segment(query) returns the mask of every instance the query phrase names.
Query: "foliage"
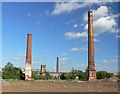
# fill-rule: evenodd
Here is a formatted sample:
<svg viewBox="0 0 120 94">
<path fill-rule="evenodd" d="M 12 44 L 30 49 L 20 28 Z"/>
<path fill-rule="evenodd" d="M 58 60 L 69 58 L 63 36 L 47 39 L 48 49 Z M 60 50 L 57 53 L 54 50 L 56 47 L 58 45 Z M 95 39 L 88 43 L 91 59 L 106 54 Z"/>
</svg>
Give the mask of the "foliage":
<svg viewBox="0 0 120 94">
<path fill-rule="evenodd" d="M 2 78 L 5 79 L 22 79 L 23 78 L 23 74 L 20 68 L 18 68 L 14 67 L 12 63 L 10 62 L 8 62 L 6 66 L 5 64 L 5 68 L 3 68 Z"/>
<path fill-rule="evenodd" d="M 40 79 L 40 75 L 39 75 L 32 71 L 32 78 L 36 80 L 39 80 Z"/>
<path fill-rule="evenodd" d="M 120 74 L 114 76 L 118 77 L 120 80 Z"/>
<path fill-rule="evenodd" d="M 12 63 L 10 62 L 8 62 L 3 69 L 2 76 L 3 79 L 23 79 L 23 77 L 24 79 L 23 74 L 20 68 L 18 68 L 14 67 Z M 84 72 L 80 70 L 76 70 L 72 69 L 71 72 L 66 73 L 62 73 L 60 76 L 61 79 L 64 80 L 74 80 L 78 75 L 79 79 L 80 80 L 86 80 L 87 76 L 87 70 L 86 68 L 86 72 Z M 47 71 L 43 74 L 45 75 L 40 75 L 34 72 L 32 72 L 32 78 L 36 80 L 43 79 L 43 80 L 54 79 L 52 78 L 56 79 L 50 75 L 49 71 Z M 114 75 L 111 73 L 109 73 L 105 71 L 99 71 L 95 74 L 97 75 L 97 79 L 111 78 L 110 77 Z M 119 75 L 115 75 L 120 79 L 120 74 Z"/>
<path fill-rule="evenodd" d="M 97 79 L 98 79 L 110 78 L 110 77 L 114 75 L 111 73 L 109 73 L 105 71 L 99 71 L 95 74 L 97 75 Z"/>
<path fill-rule="evenodd" d="M 51 77 L 50 73 L 48 72 L 50 71 L 46 71 L 45 73 L 45 77 L 46 79 L 50 79 Z"/>
<path fill-rule="evenodd" d="M 62 73 L 60 77 L 61 79 L 66 80 L 75 79 L 77 75 L 79 78 L 79 80 L 86 80 L 86 74 L 80 70 L 76 70 L 72 69 L 71 72 L 66 73 Z"/>
<path fill-rule="evenodd" d="M 61 79 L 65 80 L 66 78 L 66 74 L 68 73 L 62 73 L 60 76 Z"/>
<path fill-rule="evenodd" d="M 51 77 L 49 71 L 47 71 L 46 70 L 45 75 L 40 74 L 40 75 L 34 72 L 32 72 L 32 78 L 36 80 L 40 80 L 41 79 L 46 80 L 51 79 Z"/>
</svg>

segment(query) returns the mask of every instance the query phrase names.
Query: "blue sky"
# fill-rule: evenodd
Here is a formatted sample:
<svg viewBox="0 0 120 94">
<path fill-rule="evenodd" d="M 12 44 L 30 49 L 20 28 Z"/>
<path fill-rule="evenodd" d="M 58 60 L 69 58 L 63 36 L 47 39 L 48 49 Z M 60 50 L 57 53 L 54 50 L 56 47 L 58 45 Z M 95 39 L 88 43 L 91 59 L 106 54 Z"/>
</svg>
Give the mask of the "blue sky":
<svg viewBox="0 0 120 94">
<path fill-rule="evenodd" d="M 3 2 L 2 5 L 2 66 L 5 66 L 7 62 L 11 62 L 15 65 L 13 66 L 24 68 L 25 66 L 26 45 L 27 39 L 27 34 L 31 33 L 33 38 L 32 41 L 32 54 L 33 52 L 32 61 L 33 65 L 32 68 L 36 68 L 39 69 L 41 64 L 46 64 L 48 70 L 51 71 L 55 71 L 56 59 L 58 56 L 60 60 L 60 71 L 70 71 L 72 68 L 77 69 L 84 71 L 87 66 L 88 61 L 87 44 L 87 14 L 88 10 L 92 10 L 94 15 L 94 21 L 95 43 L 95 61 L 96 69 L 97 71 L 101 70 L 105 70 L 111 72 L 117 72 L 118 70 L 118 40 L 120 37 L 118 34 L 119 27 L 118 26 L 118 19 L 119 15 L 118 10 L 118 4 L 117 2 L 107 3 L 97 3 L 77 2 L 73 3 L 67 2 L 68 3 L 42 2 L 35 2 L 37 3 L 29 2 L 25 2 L 13 3 Z"/>
</svg>

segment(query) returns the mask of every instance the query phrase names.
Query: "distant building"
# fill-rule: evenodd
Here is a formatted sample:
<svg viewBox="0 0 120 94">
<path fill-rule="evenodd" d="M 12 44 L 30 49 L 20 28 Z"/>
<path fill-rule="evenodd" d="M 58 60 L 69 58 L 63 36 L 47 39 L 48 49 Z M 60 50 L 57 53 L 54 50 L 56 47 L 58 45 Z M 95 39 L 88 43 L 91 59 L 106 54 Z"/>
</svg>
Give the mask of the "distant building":
<svg viewBox="0 0 120 94">
<path fill-rule="evenodd" d="M 50 72 L 50 75 L 54 77 L 61 77 L 59 76 L 63 73 L 67 73 L 65 72 L 59 72 L 59 74 L 56 74 L 56 72 Z"/>
<path fill-rule="evenodd" d="M 118 75 L 118 73 L 116 72 L 114 72 L 113 75 Z"/>
<path fill-rule="evenodd" d="M 46 65 L 41 65 L 41 67 L 40 74 L 45 75 L 46 69 Z"/>
</svg>

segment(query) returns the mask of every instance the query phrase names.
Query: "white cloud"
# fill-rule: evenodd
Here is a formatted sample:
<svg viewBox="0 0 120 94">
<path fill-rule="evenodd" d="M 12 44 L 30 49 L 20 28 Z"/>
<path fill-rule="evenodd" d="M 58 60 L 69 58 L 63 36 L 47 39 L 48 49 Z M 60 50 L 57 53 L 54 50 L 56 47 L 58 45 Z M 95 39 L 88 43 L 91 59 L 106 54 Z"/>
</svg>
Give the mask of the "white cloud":
<svg viewBox="0 0 120 94">
<path fill-rule="evenodd" d="M 13 60 L 22 61 L 26 60 L 25 59 L 25 55 L 23 54 L 18 54 L 14 57 L 16 58 L 13 58 Z"/>
<path fill-rule="evenodd" d="M 78 24 L 74 24 L 73 26 L 74 28 L 78 27 Z"/>
<path fill-rule="evenodd" d="M 101 62 L 105 63 L 109 62 L 105 59 Z"/>
<path fill-rule="evenodd" d="M 87 40 L 88 42 L 88 38 L 83 38 L 82 41 L 86 42 Z M 94 42 L 99 42 L 101 40 L 99 40 L 95 38 L 94 37 Z"/>
<path fill-rule="evenodd" d="M 116 25 L 117 24 L 114 18 L 112 18 L 109 16 L 106 17 L 102 17 L 95 21 L 94 24 L 95 28 L 95 32 L 98 33 L 109 32 L 107 31 L 112 32 L 114 31 L 112 31 L 113 29 Z"/>
<path fill-rule="evenodd" d="M 74 23 L 76 21 L 72 19 L 70 20 L 65 23 L 67 25 L 71 23 Z"/>
<path fill-rule="evenodd" d="M 53 9 L 52 15 L 58 15 L 62 13 L 68 12 L 68 13 L 74 10 L 88 6 L 90 5 L 87 3 L 71 2 L 66 2 L 68 3 L 63 2 L 61 3 L 56 3 L 54 10 Z"/>
<path fill-rule="evenodd" d="M 87 67 L 87 65 L 85 64 L 80 64 L 81 67 Z"/>
<path fill-rule="evenodd" d="M 94 38 L 94 42 L 99 42 L 99 40 Z"/>
<path fill-rule="evenodd" d="M 87 51 L 88 48 L 86 47 L 78 48 L 80 47 L 74 47 L 76 48 L 72 48 L 68 51 L 72 52 L 85 51 Z"/>
<path fill-rule="evenodd" d="M 99 2 L 99 0 L 91 0 L 93 1 L 88 0 L 84 0 L 84 2 L 78 2 L 78 0 L 76 1 L 77 0 L 72 0 L 69 2 L 59 2 L 58 4 L 58 1 L 55 5 L 54 9 L 51 14 L 54 15 L 59 15 L 63 13 L 67 13 L 66 12 L 68 13 L 78 9 L 83 8 L 88 6 L 89 7 L 93 5 L 93 4 L 102 5 L 106 4 L 106 2 Z M 109 0 L 109 1 L 110 1 L 111 0 Z"/>
<path fill-rule="evenodd" d="M 101 17 L 107 16 L 109 11 L 107 6 L 101 6 L 96 10 L 92 10 L 94 19 L 95 20 Z M 83 14 L 85 15 L 83 19 L 85 20 L 83 21 L 88 21 L 88 13 Z"/>
<path fill-rule="evenodd" d="M 95 19 L 94 20 L 94 29 L 95 35 L 101 34 L 102 33 L 107 32 L 118 33 L 116 32 L 117 30 L 116 29 L 117 23 L 115 19 L 116 16 L 113 17 L 112 15 L 111 17 L 112 13 L 110 16 L 109 11 L 107 7 L 108 6 L 102 6 L 98 8 L 98 9 L 93 11 L 94 13 L 93 14 Z M 84 28 L 86 32 L 88 29 L 88 24 L 86 24 Z M 86 19 L 85 16 L 84 19 Z"/>
<path fill-rule="evenodd" d="M 109 71 L 110 72 L 111 71 L 111 67 L 107 66 L 104 66 L 96 64 L 96 70 L 99 71 Z"/>
<path fill-rule="evenodd" d="M 90 10 L 93 12 L 93 16 L 94 20 L 96 20 L 102 17 L 105 17 L 110 16 L 112 18 L 118 18 L 120 15 L 120 13 L 116 14 L 110 13 L 110 11 L 108 7 L 106 6 L 101 6 L 96 10 Z M 85 19 L 83 20 L 87 22 L 88 20 L 88 14 L 87 11 L 84 15 L 83 19 Z"/>
<path fill-rule="evenodd" d="M 78 5 L 76 4 L 78 3 L 56 3 L 54 11 L 51 13 L 54 15 L 58 15 L 65 12 L 69 12 L 76 9 L 78 7 L 73 7 Z"/>
<path fill-rule="evenodd" d="M 100 6 L 97 10 L 93 10 L 94 20 L 94 28 L 95 36 L 105 32 L 117 33 L 119 31 L 116 29 L 117 25 L 117 21 L 114 19 L 119 16 L 119 14 L 115 14 L 115 15 L 109 13 L 109 10 L 107 6 Z M 84 32 L 80 33 L 81 32 L 69 32 L 65 33 L 65 38 L 70 39 L 77 39 L 83 37 L 81 38 L 86 37 L 87 37 L 88 25 L 87 23 L 84 27 Z M 87 20 L 87 16 L 88 16 L 86 12 L 86 15 L 83 16 L 85 16 L 84 19 L 85 23 Z M 79 25 L 75 24 L 74 23 L 73 27 L 77 27 Z M 96 39 L 93 41 L 98 42 L 98 40 Z M 116 37 L 118 37 L 117 35 Z"/>
<path fill-rule="evenodd" d="M 64 56 L 68 54 L 66 53 L 61 54 L 64 55 Z"/>
<path fill-rule="evenodd" d="M 109 60 L 105 59 L 101 61 L 104 63 L 118 63 L 118 58 L 114 58 Z"/>
<path fill-rule="evenodd" d="M 116 14 L 112 14 L 111 17 L 116 18 L 120 17 L 120 13 Z"/>
<path fill-rule="evenodd" d="M 59 59 L 61 62 L 68 62 L 69 58 L 63 57 Z"/>
<path fill-rule="evenodd" d="M 106 32 L 114 33 L 118 33 L 119 30 L 117 28 L 117 23 L 116 18 L 120 16 L 120 14 L 116 14 L 110 13 L 110 11 L 108 7 L 106 6 L 101 6 L 96 10 L 91 10 L 93 11 L 94 21 L 94 30 L 95 36 Z M 84 32 L 80 33 L 81 32 L 68 32 L 64 34 L 65 38 L 70 39 L 76 39 L 80 38 L 87 37 L 88 25 L 87 23 L 84 27 Z M 83 18 L 85 22 L 85 24 L 88 18 L 87 16 L 89 15 L 86 13 Z M 73 27 L 77 27 L 79 25 L 75 24 L 74 23 Z M 93 41 L 98 42 L 98 40 L 96 39 Z M 116 37 L 119 38 L 118 34 Z"/>
<path fill-rule="evenodd" d="M 68 32 L 64 34 L 65 38 L 70 39 L 77 39 L 81 37 L 87 37 L 87 32 L 81 32 L 83 33 L 77 32 Z"/>
</svg>

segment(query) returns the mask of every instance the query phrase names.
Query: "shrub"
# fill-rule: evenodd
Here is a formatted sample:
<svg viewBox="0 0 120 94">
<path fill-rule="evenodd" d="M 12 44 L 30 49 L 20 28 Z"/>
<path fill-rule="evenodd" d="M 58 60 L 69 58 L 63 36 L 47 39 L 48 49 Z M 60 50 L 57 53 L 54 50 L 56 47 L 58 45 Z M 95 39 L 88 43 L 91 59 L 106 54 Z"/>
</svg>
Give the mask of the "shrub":
<svg viewBox="0 0 120 94">
<path fill-rule="evenodd" d="M 95 74 L 97 74 L 97 79 L 111 78 L 110 77 L 114 74 L 110 73 L 109 73 L 105 71 L 99 71 Z"/>
<path fill-rule="evenodd" d="M 18 68 L 14 67 L 12 63 L 10 62 L 8 62 L 6 66 L 5 64 L 5 68 L 3 68 L 2 78 L 5 79 L 22 79 L 23 75 L 23 74 L 20 68 Z"/>
</svg>

